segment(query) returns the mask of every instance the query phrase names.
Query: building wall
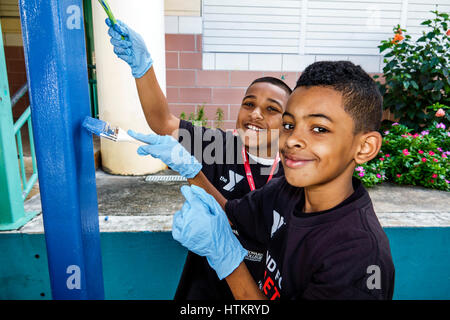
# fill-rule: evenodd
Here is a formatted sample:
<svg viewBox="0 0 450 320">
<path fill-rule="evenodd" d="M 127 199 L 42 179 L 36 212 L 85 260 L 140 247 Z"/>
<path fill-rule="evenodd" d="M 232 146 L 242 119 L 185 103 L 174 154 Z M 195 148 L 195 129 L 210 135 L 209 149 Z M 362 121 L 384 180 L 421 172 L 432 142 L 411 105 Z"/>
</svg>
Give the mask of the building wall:
<svg viewBox="0 0 450 320">
<path fill-rule="evenodd" d="M 327 60 L 349 60 L 361 66 L 371 74 L 380 74 L 384 65 L 382 56 L 378 54 L 376 46 L 379 41 L 392 35 L 392 27 L 398 23 L 416 38 L 421 32 L 420 22 L 432 15 L 428 12 L 437 6 L 440 11 L 450 11 L 450 0 L 435 0 L 425 3 L 419 0 L 340 1 L 336 0 L 286 0 L 274 2 L 266 0 L 239 1 L 235 0 L 165 0 L 167 92 L 171 110 L 178 116 L 183 112 L 187 114 L 197 111 L 200 105 L 205 105 L 206 117 L 211 125 L 218 107 L 224 111 L 223 129 L 233 128 L 243 93 L 252 80 L 260 76 L 271 75 L 284 80 L 292 87 L 300 74 L 306 66 L 316 61 Z M 25 80 L 25 74 L 18 11 L 13 8 L 18 2 L 14 0 L 4 0 L 0 6 L 11 95 L 21 87 Z M 22 112 L 29 102 L 26 96 L 14 110 L 15 118 Z M 383 118 L 394 120 L 387 111 Z M 257 50 L 248 43 L 258 44 L 261 48 Z M 281 37 L 280 43 L 275 42 L 277 36 Z M 292 44 L 298 52 L 291 52 Z M 258 38 L 261 33 L 268 36 Z M 270 17 L 261 22 L 261 18 Z M 231 45 L 236 41 L 240 45 Z M 282 52 L 276 53 L 273 48 Z"/>
<path fill-rule="evenodd" d="M 165 0 L 165 14 L 169 16 L 201 16 L 201 0 Z"/>
<path fill-rule="evenodd" d="M 235 124 L 240 105 L 246 89 L 252 81 L 259 77 L 266 76 L 271 76 L 284 80 L 292 89 L 304 68 L 283 68 L 283 62 L 286 67 L 290 62 L 285 59 L 272 59 L 265 54 L 227 53 L 205 53 L 202 49 L 203 40 L 202 27 L 202 17 L 166 16 L 165 22 L 166 26 L 166 87 L 170 110 L 178 117 L 183 112 L 187 114 L 198 111 L 200 106 L 205 106 L 205 116 L 209 121 L 208 125 L 215 126 L 216 113 L 217 107 L 224 111 L 223 129 L 235 129 Z M 301 62 L 305 66 L 316 61 L 315 57 Z M 387 110 L 384 114 L 385 119 L 394 120 Z M 348 60 L 344 57 L 333 57 L 333 60 L 340 59 Z M 371 72 L 372 76 L 379 73 Z"/>
<path fill-rule="evenodd" d="M 172 239 L 171 232 L 117 232 L 115 233 L 101 233 L 102 264 L 106 300 L 149 299 L 165 300 L 173 298 L 186 256 L 186 249 Z M 390 227 L 384 228 L 389 240 L 396 273 L 395 277 L 394 300 L 444 300 L 450 298 L 450 256 L 447 251 L 450 244 L 450 227 Z M 0 300 L 51 299 L 51 294 L 44 234 L 14 234 L 2 233 L 0 239 Z"/>
</svg>

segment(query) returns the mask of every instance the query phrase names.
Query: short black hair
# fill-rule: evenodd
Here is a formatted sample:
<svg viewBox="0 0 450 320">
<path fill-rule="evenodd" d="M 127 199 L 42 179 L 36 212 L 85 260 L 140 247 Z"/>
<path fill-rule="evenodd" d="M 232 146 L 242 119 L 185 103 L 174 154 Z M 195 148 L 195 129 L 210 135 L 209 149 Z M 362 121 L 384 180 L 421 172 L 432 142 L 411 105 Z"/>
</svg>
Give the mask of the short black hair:
<svg viewBox="0 0 450 320">
<path fill-rule="evenodd" d="M 349 61 L 320 61 L 309 65 L 300 76 L 297 82 L 294 90 L 300 87 L 322 86 L 331 88 L 341 93 L 344 100 L 344 109 L 352 118 L 354 122 L 354 133 L 366 132 L 379 130 L 381 124 L 382 114 L 382 104 L 383 100 L 378 87 L 375 82 L 361 67 L 356 65 Z"/>
<path fill-rule="evenodd" d="M 292 92 L 292 90 L 286 83 L 279 79 L 274 77 L 268 76 L 265 77 L 263 77 L 255 79 L 248 87 L 248 88 L 252 86 L 253 84 L 258 83 L 264 82 L 266 83 L 270 83 L 281 88 L 286 91 L 289 96 Z"/>
</svg>

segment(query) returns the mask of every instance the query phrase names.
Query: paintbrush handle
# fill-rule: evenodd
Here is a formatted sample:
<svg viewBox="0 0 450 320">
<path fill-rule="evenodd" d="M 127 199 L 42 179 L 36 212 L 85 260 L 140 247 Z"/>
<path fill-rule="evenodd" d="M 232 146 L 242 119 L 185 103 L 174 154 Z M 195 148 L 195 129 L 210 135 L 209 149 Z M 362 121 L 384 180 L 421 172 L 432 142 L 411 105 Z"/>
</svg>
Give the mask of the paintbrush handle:
<svg viewBox="0 0 450 320">
<path fill-rule="evenodd" d="M 138 144 L 142 144 L 142 142 L 132 137 L 124 130 L 120 128 L 119 128 L 117 136 L 117 138 L 116 142 L 129 142 Z"/>
</svg>

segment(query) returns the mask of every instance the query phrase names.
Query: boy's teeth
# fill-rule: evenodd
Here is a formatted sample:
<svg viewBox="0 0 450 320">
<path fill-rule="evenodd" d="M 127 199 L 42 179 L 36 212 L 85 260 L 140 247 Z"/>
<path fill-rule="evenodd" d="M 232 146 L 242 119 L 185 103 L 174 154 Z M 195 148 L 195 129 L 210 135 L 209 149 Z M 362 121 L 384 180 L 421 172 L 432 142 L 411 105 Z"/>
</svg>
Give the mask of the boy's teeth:
<svg viewBox="0 0 450 320">
<path fill-rule="evenodd" d="M 247 128 L 255 131 L 260 131 L 261 129 L 251 125 L 247 125 Z"/>
</svg>

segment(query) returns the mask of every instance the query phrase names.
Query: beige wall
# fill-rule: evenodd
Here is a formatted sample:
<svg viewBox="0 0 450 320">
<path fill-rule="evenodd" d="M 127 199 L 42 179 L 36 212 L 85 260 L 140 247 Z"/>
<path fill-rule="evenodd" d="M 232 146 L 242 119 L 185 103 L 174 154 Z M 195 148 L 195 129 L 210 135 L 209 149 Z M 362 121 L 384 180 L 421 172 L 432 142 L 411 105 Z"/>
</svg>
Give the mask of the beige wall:
<svg viewBox="0 0 450 320">
<path fill-rule="evenodd" d="M 2 33 L 3 41 L 5 46 L 22 46 L 22 37 L 21 32 L 20 19 L 18 18 L 12 18 L 6 17 L 8 18 L 1 18 L 0 21 L 2 28 Z"/>
<path fill-rule="evenodd" d="M 165 15 L 180 16 L 201 16 L 201 0 L 165 0 Z"/>
</svg>

